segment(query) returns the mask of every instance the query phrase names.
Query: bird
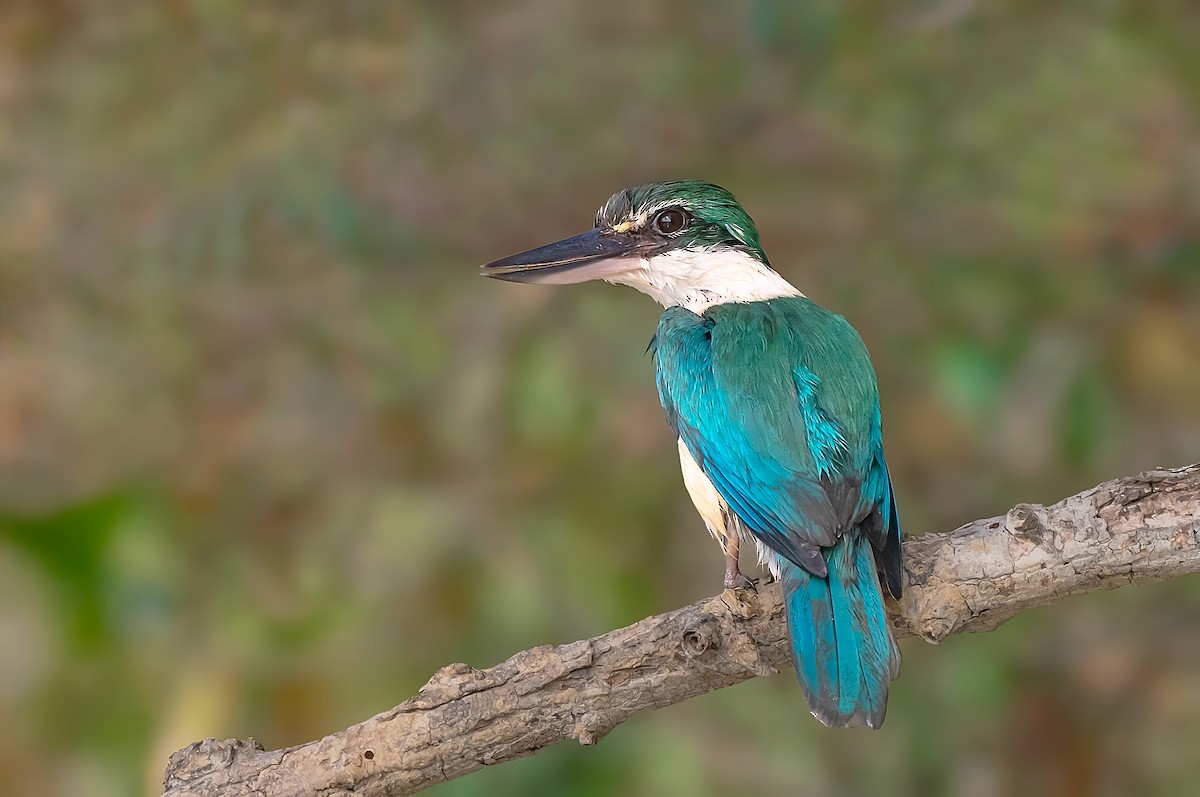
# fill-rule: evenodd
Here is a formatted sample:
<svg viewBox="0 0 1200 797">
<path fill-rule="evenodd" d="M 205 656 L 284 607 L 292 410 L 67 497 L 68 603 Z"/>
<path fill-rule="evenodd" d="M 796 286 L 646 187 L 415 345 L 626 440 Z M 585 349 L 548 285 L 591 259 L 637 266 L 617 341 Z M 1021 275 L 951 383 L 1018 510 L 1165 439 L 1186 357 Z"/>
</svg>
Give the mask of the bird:
<svg viewBox="0 0 1200 797">
<path fill-rule="evenodd" d="M 562 285 L 598 280 L 635 288 L 665 307 L 648 349 L 654 356 L 658 395 L 676 439 L 685 487 L 700 516 L 725 555 L 724 588 L 755 588 L 739 568 L 739 544 L 753 541 L 759 561 L 782 586 L 793 665 L 812 714 L 828 727 L 882 726 L 890 684 L 899 674 L 901 657 L 885 611 L 883 589 L 898 599 L 902 592 L 901 529 L 883 447 L 878 381 L 864 341 L 847 320 L 806 297 L 769 264 L 753 220 L 729 190 L 698 179 L 641 184 L 616 192 L 600 207 L 591 230 L 482 265 L 482 275 L 516 283 Z"/>
</svg>

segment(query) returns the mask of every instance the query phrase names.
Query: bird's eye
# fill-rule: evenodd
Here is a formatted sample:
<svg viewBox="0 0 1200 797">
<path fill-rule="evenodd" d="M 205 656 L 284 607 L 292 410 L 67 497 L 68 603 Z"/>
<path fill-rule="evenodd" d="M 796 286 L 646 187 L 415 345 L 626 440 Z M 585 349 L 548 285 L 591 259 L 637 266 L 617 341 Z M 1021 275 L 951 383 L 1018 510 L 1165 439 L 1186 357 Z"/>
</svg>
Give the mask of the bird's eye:
<svg viewBox="0 0 1200 797">
<path fill-rule="evenodd" d="M 673 235 L 686 229 L 690 221 L 690 217 L 687 212 L 679 208 L 668 208 L 659 212 L 654 218 L 652 224 L 654 230 L 658 233 L 664 235 Z"/>
</svg>

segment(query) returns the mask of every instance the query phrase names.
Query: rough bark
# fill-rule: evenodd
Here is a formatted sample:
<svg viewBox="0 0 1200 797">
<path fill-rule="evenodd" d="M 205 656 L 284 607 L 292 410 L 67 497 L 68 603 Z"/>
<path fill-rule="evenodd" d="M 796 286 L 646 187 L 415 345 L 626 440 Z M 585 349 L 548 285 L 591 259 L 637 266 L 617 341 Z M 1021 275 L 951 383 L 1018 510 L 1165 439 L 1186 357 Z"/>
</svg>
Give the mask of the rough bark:
<svg viewBox="0 0 1200 797">
<path fill-rule="evenodd" d="M 756 594 L 731 591 L 587 640 L 526 650 L 487 670 L 456 663 L 440 669 L 418 693 L 391 710 L 322 739 L 282 750 L 266 751 L 252 739 L 197 742 L 171 755 L 164 782 L 166 797 L 321 795 L 406 795 L 490 765 L 532 754 L 543 747 L 572 737 L 589 746 L 635 712 L 674 704 L 697 695 L 790 667 L 779 587 L 769 584 Z M 918 635 L 934 643 L 953 632 L 989 630 L 1023 610 L 1069 595 L 1130 584 L 1161 581 L 1200 570 L 1200 464 L 1176 470 L 1157 470 L 1109 482 L 1049 506 L 1020 504 L 1003 516 L 974 521 L 954 531 L 911 538 L 904 543 L 906 578 L 904 599 L 890 607 L 900 636 Z"/>
</svg>

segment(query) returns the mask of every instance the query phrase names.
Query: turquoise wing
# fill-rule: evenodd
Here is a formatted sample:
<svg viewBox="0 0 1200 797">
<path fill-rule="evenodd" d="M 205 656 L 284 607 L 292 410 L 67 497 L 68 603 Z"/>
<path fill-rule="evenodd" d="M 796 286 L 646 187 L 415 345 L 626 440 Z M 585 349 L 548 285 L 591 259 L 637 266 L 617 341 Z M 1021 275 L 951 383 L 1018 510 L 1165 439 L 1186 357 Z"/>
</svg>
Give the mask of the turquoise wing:
<svg viewBox="0 0 1200 797">
<path fill-rule="evenodd" d="M 876 379 L 864 343 L 845 319 L 800 296 L 768 301 L 715 305 L 702 316 L 677 306 L 663 312 L 652 347 L 656 355 L 658 392 L 670 423 L 729 506 L 764 544 L 806 571 L 824 578 L 828 568 L 820 549 L 832 546 L 849 528 L 860 527 L 871 542 L 879 570 L 893 595 L 900 594 L 899 528 L 883 453 Z"/>
</svg>

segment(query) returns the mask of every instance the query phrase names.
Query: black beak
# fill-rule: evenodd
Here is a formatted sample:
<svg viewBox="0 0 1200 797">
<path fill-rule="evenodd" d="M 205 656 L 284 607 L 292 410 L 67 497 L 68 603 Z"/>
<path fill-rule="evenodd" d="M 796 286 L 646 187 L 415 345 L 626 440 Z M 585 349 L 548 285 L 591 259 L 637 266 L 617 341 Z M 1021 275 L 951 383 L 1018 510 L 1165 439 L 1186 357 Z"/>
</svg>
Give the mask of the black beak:
<svg viewBox="0 0 1200 797">
<path fill-rule="evenodd" d="M 637 268 L 641 247 L 632 235 L 597 228 L 551 244 L 490 262 L 482 267 L 481 275 L 513 282 L 539 284 L 571 284 L 597 279 L 605 279 Z"/>
</svg>

